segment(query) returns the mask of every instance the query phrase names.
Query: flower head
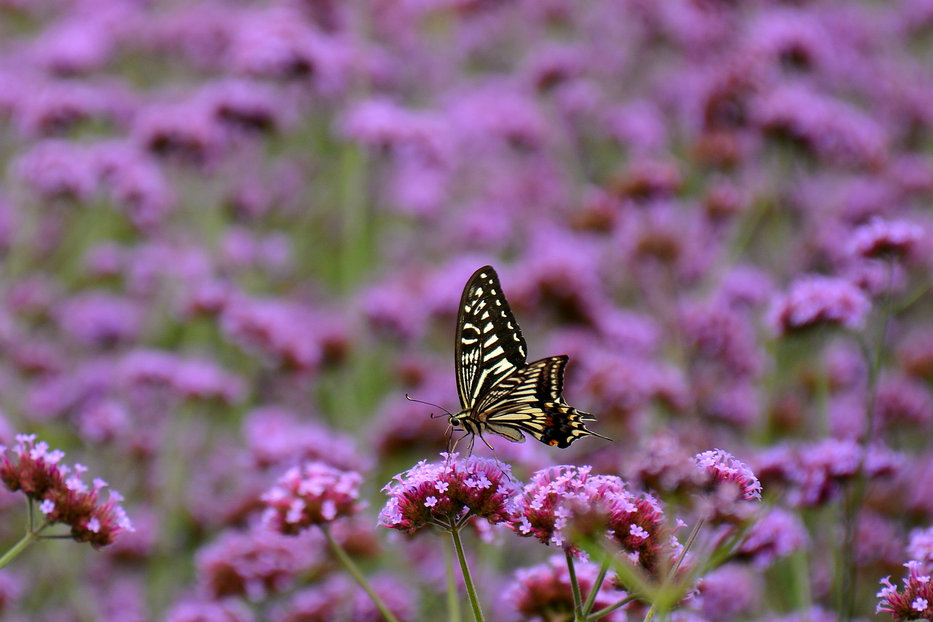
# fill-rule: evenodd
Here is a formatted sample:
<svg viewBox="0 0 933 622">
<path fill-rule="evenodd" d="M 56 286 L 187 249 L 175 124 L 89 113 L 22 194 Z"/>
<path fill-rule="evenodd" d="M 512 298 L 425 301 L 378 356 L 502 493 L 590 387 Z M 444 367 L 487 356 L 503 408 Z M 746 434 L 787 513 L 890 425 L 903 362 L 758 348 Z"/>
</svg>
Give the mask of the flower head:
<svg viewBox="0 0 933 622">
<path fill-rule="evenodd" d="M 95 549 L 110 544 L 118 534 L 134 529 L 120 503 L 124 498 L 112 489 L 106 501 L 100 499 L 100 492 L 108 484 L 97 477 L 90 486 L 82 480 L 82 474 L 88 469 L 79 463 L 72 467 L 60 462 L 65 454 L 59 450 L 50 450 L 45 442 L 36 442 L 35 435 L 17 435 L 17 448 L 9 452 L 4 450 L 0 463 L 0 479 L 8 489 L 15 492 L 21 490 L 31 499 L 37 502 L 39 511 L 49 523 L 63 523 L 71 526 L 71 535 L 77 542 L 89 542 Z"/>
<path fill-rule="evenodd" d="M 516 571 L 514 583 L 505 591 L 503 600 L 509 603 L 522 615 L 522 619 L 550 619 L 560 612 L 572 617 L 574 605 L 568 567 L 563 556 L 554 556 L 548 562 L 528 568 L 522 568 Z M 582 593 L 587 594 L 595 583 L 598 573 L 598 567 L 590 562 L 576 561 L 575 566 L 576 576 Z M 609 582 L 602 584 L 594 602 L 593 611 L 600 610 L 613 604 L 625 597 L 626 592 L 616 589 Z M 624 611 L 618 610 L 601 619 L 610 621 L 629 619 Z"/>
<path fill-rule="evenodd" d="M 807 546 L 809 539 L 805 526 L 797 515 L 779 508 L 774 508 L 752 526 L 739 546 L 737 553 L 740 558 L 750 558 L 752 564 L 757 568 L 762 570 L 770 566 L 777 558 L 786 556 Z"/>
<path fill-rule="evenodd" d="M 770 313 L 771 324 L 779 334 L 785 335 L 821 325 L 836 325 L 851 329 L 860 327 L 868 312 L 870 305 L 867 297 L 854 285 L 844 279 L 810 275 L 792 283 L 787 293 L 779 297 L 772 306 Z"/>
<path fill-rule="evenodd" d="M 750 468 L 744 463 L 738 460 L 728 452 L 718 449 L 698 453 L 695 457 L 696 465 L 705 471 L 714 484 L 730 483 L 736 485 L 745 500 L 761 500 L 761 484 Z"/>
<path fill-rule="evenodd" d="M 382 489 L 391 497 L 380 513 L 379 520 L 381 525 L 411 534 L 427 525 L 433 524 L 446 529 L 453 528 L 469 516 L 478 516 L 493 524 L 501 523 L 509 519 L 509 501 L 519 490 L 507 464 L 501 467 L 496 461 L 473 456 L 460 460 L 456 454 L 442 454 L 445 458 L 444 462 L 430 463 L 422 461 L 409 470 L 395 476 L 394 480 Z"/>
<path fill-rule="evenodd" d="M 340 470 L 321 462 L 308 462 L 290 469 L 279 479 L 275 486 L 261 497 L 268 507 L 263 515 L 263 522 L 269 527 L 284 534 L 293 535 L 313 525 L 319 525 L 332 522 L 338 518 L 354 515 L 360 508 L 359 500 L 359 487 L 363 477 L 357 472 Z"/>
<path fill-rule="evenodd" d="M 923 229 L 915 223 L 899 220 L 884 220 L 876 216 L 866 224 L 859 227 L 855 230 L 851 242 L 851 246 L 853 253 L 861 257 L 871 259 L 892 258 L 897 260 L 908 261 L 917 259 L 924 236 Z"/>
<path fill-rule="evenodd" d="M 574 548 L 569 541 L 571 536 L 591 537 L 603 533 L 627 553 L 632 561 L 650 570 L 654 568 L 659 556 L 668 544 L 665 540 L 665 519 L 659 500 L 646 493 L 635 494 L 629 491 L 625 482 L 616 476 L 591 475 L 591 468 L 563 465 L 538 470 L 514 502 L 514 514 L 508 525 L 519 535 L 532 536 L 545 543 Z"/>
<path fill-rule="evenodd" d="M 881 580 L 883 588 L 875 595 L 880 599 L 876 611 L 891 613 L 897 622 L 924 619 L 931 619 L 933 615 L 933 583 L 929 570 L 917 560 L 911 560 L 904 564 L 908 571 L 908 576 L 903 579 L 903 589 L 899 590 L 895 585 L 890 582 L 890 576 Z"/>
</svg>

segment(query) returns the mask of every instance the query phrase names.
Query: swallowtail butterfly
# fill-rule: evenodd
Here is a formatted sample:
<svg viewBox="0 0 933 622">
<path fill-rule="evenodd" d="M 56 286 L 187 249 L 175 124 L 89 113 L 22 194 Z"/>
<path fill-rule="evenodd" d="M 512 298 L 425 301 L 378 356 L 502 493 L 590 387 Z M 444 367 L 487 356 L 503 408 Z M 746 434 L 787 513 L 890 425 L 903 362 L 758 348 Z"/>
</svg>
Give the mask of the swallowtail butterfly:
<svg viewBox="0 0 933 622">
<path fill-rule="evenodd" d="M 490 265 L 477 270 L 466 283 L 460 302 L 456 332 L 455 361 L 457 383 L 461 410 L 449 417 L 451 425 L 475 437 L 489 431 L 515 442 L 524 442 L 526 432 L 547 445 L 564 448 L 580 437 L 591 435 L 607 438 L 586 429 L 583 422 L 596 420 L 593 416 L 569 406 L 562 398 L 563 375 L 568 359 L 566 355 L 545 358 L 530 363 L 526 362 L 526 342 L 504 295 L 496 272 Z"/>
</svg>

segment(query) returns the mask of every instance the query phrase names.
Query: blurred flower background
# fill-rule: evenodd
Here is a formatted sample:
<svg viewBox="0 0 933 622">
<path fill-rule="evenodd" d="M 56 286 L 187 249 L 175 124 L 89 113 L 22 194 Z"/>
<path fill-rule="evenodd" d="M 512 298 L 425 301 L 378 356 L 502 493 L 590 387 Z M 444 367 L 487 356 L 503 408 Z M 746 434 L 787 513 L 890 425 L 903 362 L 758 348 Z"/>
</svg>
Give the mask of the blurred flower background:
<svg viewBox="0 0 933 622">
<path fill-rule="evenodd" d="M 8 621 L 379 621 L 379 612 L 335 562 L 326 538 L 340 542 L 399 620 L 430 620 L 445 608 L 445 540 L 405 536 L 377 525 L 384 483 L 421 460 L 440 461 L 446 423 L 404 393 L 457 410 L 453 354 L 457 302 L 467 277 L 482 264 L 493 263 L 530 346 L 530 359 L 568 353 L 566 400 L 598 417 L 589 427 L 615 441 L 586 438 L 566 450 L 490 439 L 521 485 L 537 470 L 572 463 L 624 481 L 651 503 L 680 503 L 691 479 L 691 455 L 720 447 L 748 464 L 761 481 L 760 513 L 734 557 L 701 579 L 677 613 L 682 620 L 932 619 L 929 585 L 933 515 L 933 317 L 929 293 L 933 182 L 933 2 L 671 0 L 301 0 L 172 2 L 168 0 L 0 0 L 0 442 L 12 447 L 17 433 L 35 434 L 117 488 L 135 528 L 99 551 L 64 540 L 33 546 L 0 573 L 0 612 Z M 488 620 L 572 620 L 568 575 L 553 545 L 490 524 L 463 536 Z M 301 477 L 350 482 L 342 497 L 314 494 L 304 525 L 339 516 L 330 529 L 285 536 L 262 523 L 263 495 L 279 483 L 275 499 L 296 495 Z M 23 495 L 0 493 L 0 537 L 8 548 L 22 536 Z M 625 595 L 608 582 L 597 599 L 603 608 Z M 680 504 L 677 516 L 710 518 L 715 512 Z M 593 585 L 598 568 L 578 561 L 581 583 Z M 620 609 L 607 619 L 642 619 L 646 611 Z"/>
</svg>

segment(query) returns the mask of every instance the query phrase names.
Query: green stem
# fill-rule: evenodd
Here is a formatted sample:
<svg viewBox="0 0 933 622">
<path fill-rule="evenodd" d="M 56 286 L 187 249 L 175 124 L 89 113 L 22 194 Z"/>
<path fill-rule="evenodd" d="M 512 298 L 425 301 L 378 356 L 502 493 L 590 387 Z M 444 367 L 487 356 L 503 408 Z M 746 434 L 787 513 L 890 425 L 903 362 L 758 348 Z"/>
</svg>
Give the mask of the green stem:
<svg viewBox="0 0 933 622">
<path fill-rule="evenodd" d="M 0 558 L 0 570 L 8 564 L 32 543 L 39 539 L 40 533 L 50 524 L 46 522 L 34 530 L 28 530 L 24 536 Z"/>
<path fill-rule="evenodd" d="M 573 559 L 573 555 L 569 549 L 565 547 L 564 551 L 569 574 L 574 606 L 574 618 L 575 622 L 580 622 L 583 618 L 583 609 L 581 591 L 577 578 Z"/>
<path fill-rule="evenodd" d="M 445 564 L 447 579 L 447 598 L 448 620 L 451 622 L 461 622 L 461 612 L 453 570 L 453 562 L 451 550 L 444 546 L 445 560 Z"/>
<path fill-rule="evenodd" d="M 870 441 L 873 436 L 878 383 L 884 347 L 884 342 L 891 313 L 889 299 L 893 278 L 893 266 L 889 261 L 887 283 L 881 302 L 880 332 L 878 336 L 876 349 L 873 354 L 866 343 L 860 340 L 867 365 L 869 373 L 866 403 L 866 428 L 860 440 L 860 454 L 849 501 L 844 507 L 845 517 L 845 525 L 842 555 L 842 568 L 843 576 L 841 594 L 840 622 L 848 622 L 854 615 L 857 579 L 856 554 L 856 531 L 867 485 L 865 474 L 865 467 Z"/>
<path fill-rule="evenodd" d="M 468 567 L 459 533 L 459 529 L 452 524 L 449 529 L 456 551 L 460 564 L 464 580 L 473 611 L 475 622 L 484 622 L 485 619 L 482 613 L 470 572 Z"/>
<path fill-rule="evenodd" d="M 586 600 L 583 605 L 582 613 L 584 619 L 587 619 L 591 611 L 598 593 L 601 588 L 610 565 L 610 558 L 608 554 L 604 554 L 599 573 L 595 581 L 590 590 Z"/>
<path fill-rule="evenodd" d="M 398 622 L 397 618 L 390 612 L 388 608 L 371 587 L 359 569 L 349 556 L 337 542 L 333 538 L 326 525 L 322 525 L 321 529 L 332 551 L 370 598 L 387 622 Z"/>
<path fill-rule="evenodd" d="M 592 620 L 594 621 L 606 616 L 618 609 L 635 600 L 636 600 L 636 596 L 628 596 L 614 604 L 595 612 L 587 617 L 587 620 Z"/>
</svg>

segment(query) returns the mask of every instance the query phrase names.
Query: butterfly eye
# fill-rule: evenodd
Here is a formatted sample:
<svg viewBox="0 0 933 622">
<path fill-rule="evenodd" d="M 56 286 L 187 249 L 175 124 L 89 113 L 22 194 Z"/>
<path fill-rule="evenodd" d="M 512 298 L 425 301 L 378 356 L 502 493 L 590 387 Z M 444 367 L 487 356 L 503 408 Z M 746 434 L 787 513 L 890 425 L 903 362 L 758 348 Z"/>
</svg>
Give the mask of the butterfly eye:
<svg viewBox="0 0 933 622">
<path fill-rule="evenodd" d="M 458 427 L 460 426 L 460 422 L 459 418 L 451 417 L 450 421 L 452 426 L 454 427 Z"/>
</svg>

